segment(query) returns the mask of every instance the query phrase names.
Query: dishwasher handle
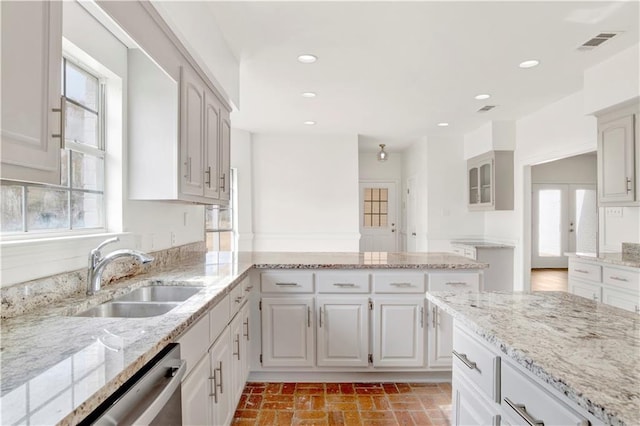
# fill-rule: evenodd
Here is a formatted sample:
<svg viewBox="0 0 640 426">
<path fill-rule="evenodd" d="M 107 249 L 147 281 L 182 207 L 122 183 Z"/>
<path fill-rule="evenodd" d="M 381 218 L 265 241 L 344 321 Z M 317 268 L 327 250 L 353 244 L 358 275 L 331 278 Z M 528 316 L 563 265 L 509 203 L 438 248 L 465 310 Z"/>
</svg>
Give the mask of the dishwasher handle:
<svg viewBox="0 0 640 426">
<path fill-rule="evenodd" d="M 138 418 L 134 420 L 133 424 L 150 424 L 156 417 L 164 407 L 168 401 L 181 384 L 182 379 L 186 372 L 186 360 L 180 360 L 179 365 L 174 366 L 169 368 L 168 380 L 163 389 Z"/>
</svg>

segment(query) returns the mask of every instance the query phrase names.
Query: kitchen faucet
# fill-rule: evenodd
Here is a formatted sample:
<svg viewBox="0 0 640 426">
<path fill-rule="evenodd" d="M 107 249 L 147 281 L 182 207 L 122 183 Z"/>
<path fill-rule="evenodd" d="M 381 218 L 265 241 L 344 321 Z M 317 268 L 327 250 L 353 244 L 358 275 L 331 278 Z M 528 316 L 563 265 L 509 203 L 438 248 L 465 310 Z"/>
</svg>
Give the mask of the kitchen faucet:
<svg viewBox="0 0 640 426">
<path fill-rule="evenodd" d="M 103 257 L 102 256 L 100 250 L 108 244 L 120 241 L 118 236 L 106 240 L 99 244 L 95 249 L 91 250 L 89 256 L 87 280 L 87 295 L 92 295 L 99 291 L 101 286 L 101 278 L 104 268 L 115 259 L 128 256 L 135 258 L 143 264 L 152 262 L 154 258 L 145 253 L 136 250 L 128 249 L 124 249 L 116 250 Z"/>
</svg>

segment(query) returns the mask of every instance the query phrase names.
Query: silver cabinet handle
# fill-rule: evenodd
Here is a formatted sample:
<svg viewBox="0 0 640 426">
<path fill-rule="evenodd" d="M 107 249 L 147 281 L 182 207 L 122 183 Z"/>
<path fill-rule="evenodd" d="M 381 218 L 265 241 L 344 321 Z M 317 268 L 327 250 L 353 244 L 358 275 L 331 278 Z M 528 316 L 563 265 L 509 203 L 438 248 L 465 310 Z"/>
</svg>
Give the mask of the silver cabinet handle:
<svg viewBox="0 0 640 426">
<path fill-rule="evenodd" d="M 249 285 L 249 286 L 246 287 L 248 288 L 245 288 L 245 292 L 249 292 L 253 289 L 253 285 Z"/>
<path fill-rule="evenodd" d="M 218 371 L 220 372 L 220 381 L 219 385 L 220 393 L 223 393 L 223 376 L 222 372 L 223 364 L 221 360 L 219 363 L 219 367 Z"/>
<path fill-rule="evenodd" d="M 470 369 L 475 370 L 473 369 L 477 369 L 477 364 L 474 362 L 468 359 L 467 355 L 465 354 L 458 353 L 457 351 L 453 350 L 452 351 L 453 355 L 454 355 Z"/>
<path fill-rule="evenodd" d="M 399 287 L 404 288 L 413 286 L 410 284 L 412 283 L 407 283 L 405 282 L 403 283 L 390 283 L 391 286 Z"/>
<path fill-rule="evenodd" d="M 594 293 L 593 296 L 593 300 L 597 301 L 599 299 L 597 295 Z"/>
<path fill-rule="evenodd" d="M 590 273 L 586 270 L 578 269 L 574 269 L 574 271 L 580 273 L 587 274 Z"/>
<path fill-rule="evenodd" d="M 246 332 L 242 335 L 247 338 L 245 339 L 248 341 L 250 340 L 249 335 L 249 319 L 248 318 L 244 321 L 244 325 L 246 328 Z"/>
<path fill-rule="evenodd" d="M 339 287 L 355 287 L 355 284 L 353 283 L 335 283 L 332 285 Z"/>
<path fill-rule="evenodd" d="M 623 282 L 628 282 L 628 279 L 620 277 L 614 276 L 610 276 L 610 279 Z"/>
<path fill-rule="evenodd" d="M 236 339 L 235 337 L 234 342 L 236 345 L 236 351 L 232 353 L 237 357 L 237 360 L 240 360 L 240 338 L 239 334 L 236 334 Z"/>
<path fill-rule="evenodd" d="M 309 306 L 307 306 L 307 324 L 310 329 L 311 326 L 311 307 Z"/>
<path fill-rule="evenodd" d="M 530 426 L 544 426 L 544 422 L 540 420 L 534 418 L 527 412 L 524 404 L 518 404 L 513 402 L 508 398 L 504 398 L 504 402 L 508 405 Z"/>
<path fill-rule="evenodd" d="M 631 192 L 632 190 L 632 185 L 631 187 L 632 181 L 632 179 L 627 177 L 626 180 L 626 187 L 627 193 Z"/>
<path fill-rule="evenodd" d="M 298 284 L 294 282 L 276 282 L 275 284 L 278 286 L 298 286 Z"/>
<path fill-rule="evenodd" d="M 220 189 L 223 191 L 225 191 L 226 185 L 226 175 L 224 172 L 221 177 L 222 184 L 221 182 Z"/>
<path fill-rule="evenodd" d="M 239 304 L 243 300 L 243 296 L 238 296 L 235 298 L 235 302 Z"/>
<path fill-rule="evenodd" d="M 206 176 L 205 180 L 205 184 L 210 188 L 211 188 L 211 166 L 208 166 L 206 171 L 205 172 L 205 176 Z"/>
<path fill-rule="evenodd" d="M 323 310 L 321 306 L 319 309 L 319 328 L 322 328 L 322 324 Z"/>
<path fill-rule="evenodd" d="M 220 393 L 222 393 L 222 361 L 219 362 L 219 366 L 218 368 L 214 368 L 214 373 L 213 377 L 210 377 L 210 380 L 213 380 L 213 384 L 212 388 L 213 392 L 209 395 L 214 397 L 214 402 L 218 404 L 218 391 L 217 393 L 218 388 L 220 389 Z M 220 383 L 218 385 L 218 372 L 220 377 L 219 378 Z"/>
<path fill-rule="evenodd" d="M 60 129 L 58 134 L 52 134 L 51 137 L 60 139 L 60 148 L 63 149 L 65 148 L 66 134 L 65 130 L 66 112 L 66 97 L 61 95 L 60 102 L 60 108 L 52 108 L 52 112 L 60 112 Z"/>
<path fill-rule="evenodd" d="M 434 306 L 432 308 L 432 324 L 434 329 L 438 328 L 437 327 L 437 308 L 438 307 Z"/>
<path fill-rule="evenodd" d="M 420 327 L 423 328 L 424 328 L 424 307 L 420 307 Z"/>
<path fill-rule="evenodd" d="M 463 286 L 468 285 L 468 283 L 464 282 L 446 282 L 445 285 L 454 286 L 458 286 L 462 285 Z"/>
</svg>

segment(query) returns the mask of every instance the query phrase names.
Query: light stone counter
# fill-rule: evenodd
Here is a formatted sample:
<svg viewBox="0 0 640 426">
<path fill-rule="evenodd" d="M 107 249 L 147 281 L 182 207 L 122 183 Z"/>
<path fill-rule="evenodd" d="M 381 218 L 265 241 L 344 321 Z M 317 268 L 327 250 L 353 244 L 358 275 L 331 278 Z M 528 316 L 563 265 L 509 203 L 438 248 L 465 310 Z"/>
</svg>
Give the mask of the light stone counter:
<svg viewBox="0 0 640 426">
<path fill-rule="evenodd" d="M 514 248 L 514 246 L 509 244 L 492 242 L 486 241 L 460 240 L 451 240 L 450 245 L 457 246 L 477 248 L 500 249 L 503 248 Z"/>
<path fill-rule="evenodd" d="M 97 294 L 89 298 L 81 294 L 70 296 L 63 301 L 40 307 L 26 314 L 4 319 L 1 326 L 0 358 L 1 368 L 0 424 L 30 424 L 45 425 L 54 424 L 71 425 L 79 422 L 166 346 L 221 300 L 230 289 L 244 278 L 252 267 L 276 269 L 483 269 L 488 266 L 459 256 L 443 253 L 239 253 L 232 255 L 229 263 L 219 265 L 213 257 L 180 266 L 151 271 L 130 279 L 107 285 Z M 202 290 L 165 315 L 147 318 L 97 318 L 75 317 L 73 315 L 139 287 L 151 284 L 201 286 Z M 17 296 L 11 303 L 19 303 Z"/>
<path fill-rule="evenodd" d="M 603 253 L 599 254 L 593 253 L 579 253 L 565 253 L 566 256 L 592 261 L 595 261 L 613 265 L 636 268 L 640 268 L 640 257 L 623 252 L 613 253 Z"/>
<path fill-rule="evenodd" d="M 434 292 L 427 294 L 427 299 L 440 307 L 461 322 L 496 349 L 566 396 L 580 406 L 608 425 L 640 425 L 640 316 L 584 298 L 561 292 L 509 293 L 455 293 Z"/>
</svg>

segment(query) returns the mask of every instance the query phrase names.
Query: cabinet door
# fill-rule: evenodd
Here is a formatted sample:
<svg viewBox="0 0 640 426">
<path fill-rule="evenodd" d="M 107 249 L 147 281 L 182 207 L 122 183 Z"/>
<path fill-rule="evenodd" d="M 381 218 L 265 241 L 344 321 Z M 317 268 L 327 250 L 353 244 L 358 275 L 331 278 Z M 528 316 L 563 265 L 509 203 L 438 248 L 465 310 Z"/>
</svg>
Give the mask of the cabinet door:
<svg viewBox="0 0 640 426">
<path fill-rule="evenodd" d="M 427 365 L 431 368 L 451 368 L 452 361 L 453 339 L 453 318 L 448 314 L 442 311 L 435 305 L 428 303 L 431 321 L 430 327 L 427 332 L 428 334 L 428 354 Z"/>
<path fill-rule="evenodd" d="M 230 375 L 231 379 L 229 383 L 230 385 L 232 405 L 236 405 L 240 398 L 244 385 L 244 381 L 243 377 L 244 371 L 243 365 L 244 359 L 247 355 L 244 351 L 242 342 L 243 338 L 243 323 L 242 316 L 239 312 L 231 322 L 230 327 L 231 362 L 231 368 Z"/>
<path fill-rule="evenodd" d="M 212 408 L 212 424 L 217 425 L 227 425 L 231 422 L 235 408 L 232 404 L 232 395 L 233 391 L 231 377 L 231 357 L 230 330 L 228 326 L 216 342 L 211 348 L 209 352 L 211 377 L 213 390 L 212 388 L 210 403 Z"/>
<path fill-rule="evenodd" d="M 636 200 L 634 187 L 635 183 L 634 146 L 634 115 L 630 114 L 615 120 L 600 124 L 598 134 L 598 163 L 599 169 L 598 178 L 599 202 L 604 203 L 627 202 Z"/>
<path fill-rule="evenodd" d="M 187 66 L 183 66 L 181 77 L 181 116 L 180 125 L 181 129 L 180 152 L 181 171 L 180 190 L 182 194 L 202 196 L 204 189 L 203 157 L 204 135 L 204 84 L 193 70 Z"/>
<path fill-rule="evenodd" d="M 454 370 L 454 374 L 452 386 L 452 424 L 455 426 L 488 425 L 495 425 L 499 423 L 497 414 L 493 414 L 488 407 L 492 406 L 481 398 L 476 390 Z"/>
<path fill-rule="evenodd" d="M 250 313 L 249 303 L 245 303 L 245 304 L 239 313 L 242 315 L 243 326 L 241 344 L 241 353 L 245 354 L 243 358 L 242 367 L 242 377 L 243 385 L 247 381 L 250 370 L 250 355 L 249 353 L 251 346 Z"/>
<path fill-rule="evenodd" d="M 468 170 L 468 186 L 469 190 L 468 197 L 468 201 L 469 205 L 477 205 L 479 202 L 479 167 L 470 167 Z"/>
<path fill-rule="evenodd" d="M 205 103 L 204 118 L 205 122 L 204 135 L 204 149 L 205 153 L 204 160 L 204 196 L 213 199 L 218 199 L 220 194 L 220 190 L 218 182 L 220 157 L 221 124 L 220 113 L 222 108 L 219 101 L 211 91 L 207 90 L 205 93 Z"/>
<path fill-rule="evenodd" d="M 576 295 L 587 298 L 597 301 L 601 301 L 601 285 L 599 284 L 590 283 L 573 279 L 569 279 L 569 292 Z"/>
<path fill-rule="evenodd" d="M 263 367 L 309 367 L 314 365 L 314 334 L 313 297 L 288 297 L 284 298 L 262 298 L 262 345 Z"/>
<path fill-rule="evenodd" d="M 220 179 L 220 200 L 230 200 L 230 178 L 231 180 L 230 171 L 230 124 L 228 111 L 221 109 L 221 130 L 220 153 L 220 173 L 219 171 Z"/>
<path fill-rule="evenodd" d="M 62 16 L 62 2 L 52 1 L 22 2 L 18 1 L 6 2 L 0 3 L 2 35 L 1 46 L 1 73 L 2 77 L 1 110 L 1 145 L 2 157 L 1 178 L 55 184 L 60 184 L 60 138 L 51 135 L 60 135 L 61 112 L 51 110 L 60 108 L 61 100 Z"/>
<path fill-rule="evenodd" d="M 182 409 L 182 423 L 185 425 L 206 425 L 211 424 L 211 413 L 210 394 L 212 391 L 211 386 L 214 384 L 210 378 L 210 368 L 209 355 L 202 358 L 192 370 L 188 377 L 181 383 Z"/>
<path fill-rule="evenodd" d="M 480 189 L 479 187 L 480 197 L 479 195 L 481 205 L 493 205 L 493 164 L 491 160 L 480 165 L 479 170 L 479 175 Z"/>
<path fill-rule="evenodd" d="M 326 297 L 317 297 L 318 310 L 317 347 L 318 366 L 357 367 L 364 367 L 368 366 L 369 340 L 369 299 L 360 297 L 353 298 L 347 297 L 336 298 Z"/>
<path fill-rule="evenodd" d="M 640 313 L 640 295 L 637 293 L 622 291 L 604 286 L 602 290 L 602 302 L 623 309 L 633 312 Z"/>
<path fill-rule="evenodd" d="M 410 297 L 406 298 L 374 298 L 374 331 L 373 336 L 374 340 L 373 363 L 374 367 L 419 367 L 424 365 L 424 298 Z"/>
</svg>

